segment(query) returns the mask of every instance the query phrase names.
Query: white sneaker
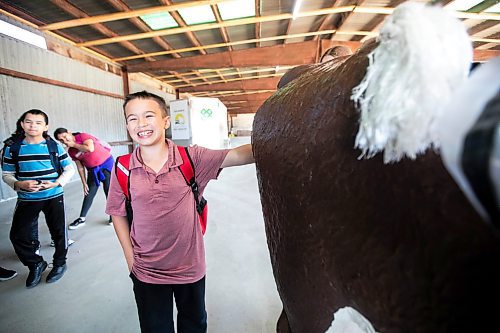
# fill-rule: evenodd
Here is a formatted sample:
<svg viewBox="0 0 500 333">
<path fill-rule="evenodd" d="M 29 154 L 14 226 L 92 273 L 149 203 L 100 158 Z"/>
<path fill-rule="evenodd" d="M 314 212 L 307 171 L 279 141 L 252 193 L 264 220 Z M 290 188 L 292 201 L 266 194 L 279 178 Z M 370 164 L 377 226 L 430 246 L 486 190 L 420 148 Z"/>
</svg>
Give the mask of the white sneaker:
<svg viewBox="0 0 500 333">
<path fill-rule="evenodd" d="M 75 243 L 75 241 L 71 239 L 68 239 L 68 247 Z M 51 240 L 50 245 L 51 247 L 55 247 L 55 244 L 53 240 Z"/>
</svg>

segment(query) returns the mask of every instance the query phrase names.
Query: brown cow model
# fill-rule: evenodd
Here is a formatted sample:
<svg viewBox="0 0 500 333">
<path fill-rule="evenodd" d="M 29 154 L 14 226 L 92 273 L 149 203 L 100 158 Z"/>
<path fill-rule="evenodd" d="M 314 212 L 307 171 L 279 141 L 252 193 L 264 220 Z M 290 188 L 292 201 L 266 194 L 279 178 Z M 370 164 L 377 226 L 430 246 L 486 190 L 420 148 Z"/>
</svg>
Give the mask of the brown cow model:
<svg viewBox="0 0 500 333">
<path fill-rule="evenodd" d="M 284 309 L 278 324 L 278 332 L 309 333 L 324 333 L 330 325 L 335 311 L 346 306 L 356 309 L 370 321 L 378 332 L 499 332 L 497 303 L 500 298 L 500 241 L 491 227 L 482 220 L 444 167 L 439 155 L 431 149 L 414 159 L 403 158 L 399 163 L 386 164 L 381 153 L 370 159 L 359 160 L 360 151 L 353 149 L 360 117 L 351 98 L 352 90 L 363 80 L 368 64 L 367 54 L 377 45 L 371 42 L 352 56 L 313 66 L 283 87 L 264 103 L 256 115 L 252 137 L 268 243 L 275 278 Z"/>
</svg>

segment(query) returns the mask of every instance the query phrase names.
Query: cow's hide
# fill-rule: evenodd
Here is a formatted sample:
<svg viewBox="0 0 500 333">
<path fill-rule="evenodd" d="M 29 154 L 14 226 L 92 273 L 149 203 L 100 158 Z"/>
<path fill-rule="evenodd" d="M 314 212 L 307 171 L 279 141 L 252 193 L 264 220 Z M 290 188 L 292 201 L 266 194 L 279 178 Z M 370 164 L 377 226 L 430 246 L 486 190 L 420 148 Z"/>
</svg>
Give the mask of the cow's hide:
<svg viewBox="0 0 500 333">
<path fill-rule="evenodd" d="M 498 330 L 495 305 L 500 296 L 500 242 L 477 214 L 443 166 L 439 156 L 432 150 L 414 160 L 405 159 L 395 164 L 384 164 L 380 154 L 371 159 L 359 160 L 360 151 L 353 148 L 360 117 L 350 98 L 352 89 L 362 81 L 368 62 L 367 55 L 375 45 L 371 43 L 352 56 L 336 62 L 316 65 L 282 88 L 266 101 L 256 114 L 252 138 L 268 242 L 275 279 L 284 308 L 280 329 L 298 333 L 323 333 L 329 326 L 337 309 L 347 306 L 355 308 L 371 321 L 377 332 L 490 332 Z"/>
</svg>

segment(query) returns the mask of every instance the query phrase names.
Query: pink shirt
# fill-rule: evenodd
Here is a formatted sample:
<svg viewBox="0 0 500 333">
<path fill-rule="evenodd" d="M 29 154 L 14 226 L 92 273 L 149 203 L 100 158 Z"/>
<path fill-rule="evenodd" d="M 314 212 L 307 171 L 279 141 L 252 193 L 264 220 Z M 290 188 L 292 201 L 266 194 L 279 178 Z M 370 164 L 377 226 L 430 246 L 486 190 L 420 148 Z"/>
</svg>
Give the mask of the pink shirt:
<svg viewBox="0 0 500 333">
<path fill-rule="evenodd" d="M 130 163 L 130 189 L 134 217 L 130 236 L 133 247 L 134 261 L 132 272 L 141 281 L 154 284 L 178 284 L 193 283 L 201 279 L 206 274 L 205 254 L 203 237 L 193 194 L 190 188 L 186 183 L 178 167 L 183 162 L 176 145 L 168 139 L 169 153 L 167 162 L 157 174 L 151 169 L 142 163 L 139 148 L 134 149 Z M 211 150 L 201 147 L 195 146 L 188 149 L 194 165 L 196 177 L 201 194 L 210 180 L 217 178 L 220 167 L 229 150 Z M 113 172 L 107 201 L 106 214 L 126 217 L 125 202 L 125 197 Z"/>
<path fill-rule="evenodd" d="M 69 148 L 68 153 L 73 160 L 78 160 L 87 168 L 92 168 L 100 165 L 106 161 L 111 155 L 109 150 L 101 144 L 99 140 L 93 136 L 89 134 L 85 133 L 74 134 L 76 144 L 77 143 L 82 145 L 84 141 L 90 139 L 94 142 L 94 152 L 82 152 L 75 148 Z"/>
</svg>

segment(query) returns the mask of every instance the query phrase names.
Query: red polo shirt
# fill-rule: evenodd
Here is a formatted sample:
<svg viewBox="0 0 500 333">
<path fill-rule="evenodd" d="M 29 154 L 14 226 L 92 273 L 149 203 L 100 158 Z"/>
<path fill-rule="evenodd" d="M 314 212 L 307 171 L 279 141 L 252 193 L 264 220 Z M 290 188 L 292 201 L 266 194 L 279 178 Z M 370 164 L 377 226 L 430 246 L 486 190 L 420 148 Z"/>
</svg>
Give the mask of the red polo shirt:
<svg viewBox="0 0 500 333">
<path fill-rule="evenodd" d="M 140 148 L 136 148 L 132 154 L 130 165 L 131 174 L 130 179 L 130 190 L 134 217 L 130 236 L 133 245 L 134 261 L 132 272 L 141 281 L 154 284 L 179 284 L 192 283 L 201 279 L 206 273 L 205 255 L 203 237 L 192 191 L 186 183 L 178 167 L 182 163 L 182 159 L 175 144 L 168 139 L 169 155 L 167 162 L 157 174 L 151 169 L 142 163 Z M 202 194 L 208 182 L 217 178 L 220 167 L 229 150 L 211 150 L 201 147 L 195 146 L 188 149 L 193 162 L 197 181 Z M 126 217 L 125 198 L 113 171 L 110 188 L 107 200 L 106 214 Z"/>
</svg>

